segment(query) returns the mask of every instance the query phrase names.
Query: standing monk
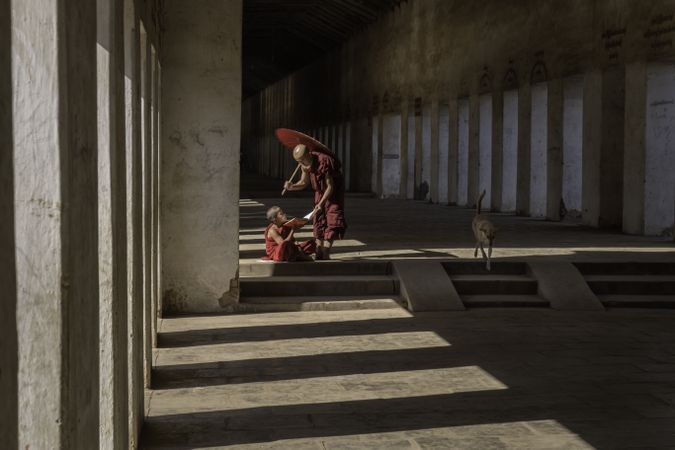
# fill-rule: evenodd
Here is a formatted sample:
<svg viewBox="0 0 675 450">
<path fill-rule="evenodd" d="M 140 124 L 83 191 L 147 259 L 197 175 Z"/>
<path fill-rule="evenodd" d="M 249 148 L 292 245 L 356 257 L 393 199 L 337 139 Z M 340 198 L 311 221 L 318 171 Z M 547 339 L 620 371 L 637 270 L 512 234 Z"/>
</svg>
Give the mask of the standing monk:
<svg viewBox="0 0 675 450">
<path fill-rule="evenodd" d="M 341 170 L 340 162 L 333 156 L 320 152 L 311 152 L 304 144 L 298 144 L 293 150 L 293 158 L 300 164 L 302 172 L 300 180 L 296 183 L 286 182 L 283 187 L 288 191 L 303 190 L 310 184 L 315 192 L 314 199 L 315 208 L 312 214 L 314 219 L 313 231 L 316 242 L 316 259 L 330 260 L 330 252 L 334 239 L 343 239 L 347 226 L 344 214 L 344 177 Z"/>
</svg>

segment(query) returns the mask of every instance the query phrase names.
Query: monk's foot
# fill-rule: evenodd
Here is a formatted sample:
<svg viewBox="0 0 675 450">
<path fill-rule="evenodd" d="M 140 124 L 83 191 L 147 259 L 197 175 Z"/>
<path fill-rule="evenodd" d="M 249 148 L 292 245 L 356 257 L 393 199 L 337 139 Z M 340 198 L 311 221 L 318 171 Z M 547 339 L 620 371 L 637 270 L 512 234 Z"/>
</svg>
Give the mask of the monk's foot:
<svg viewBox="0 0 675 450">
<path fill-rule="evenodd" d="M 324 251 L 323 247 L 317 247 L 316 250 L 315 256 L 315 260 L 322 260 L 326 259 L 324 256 Z"/>
</svg>

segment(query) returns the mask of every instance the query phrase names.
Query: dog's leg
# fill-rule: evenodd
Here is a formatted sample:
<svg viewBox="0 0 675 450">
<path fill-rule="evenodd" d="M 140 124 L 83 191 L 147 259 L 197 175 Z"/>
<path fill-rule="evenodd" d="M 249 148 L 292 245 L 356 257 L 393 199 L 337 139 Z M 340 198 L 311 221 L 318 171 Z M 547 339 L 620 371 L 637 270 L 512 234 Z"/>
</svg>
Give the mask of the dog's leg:
<svg viewBox="0 0 675 450">
<path fill-rule="evenodd" d="M 478 255 L 478 251 L 479 245 L 480 244 L 477 240 L 475 247 L 474 253 L 474 257 L 475 259 Z"/>
<path fill-rule="evenodd" d="M 490 243 L 488 248 L 487 265 L 487 270 L 490 271 L 491 269 L 491 261 L 492 247 L 492 243 Z"/>
</svg>

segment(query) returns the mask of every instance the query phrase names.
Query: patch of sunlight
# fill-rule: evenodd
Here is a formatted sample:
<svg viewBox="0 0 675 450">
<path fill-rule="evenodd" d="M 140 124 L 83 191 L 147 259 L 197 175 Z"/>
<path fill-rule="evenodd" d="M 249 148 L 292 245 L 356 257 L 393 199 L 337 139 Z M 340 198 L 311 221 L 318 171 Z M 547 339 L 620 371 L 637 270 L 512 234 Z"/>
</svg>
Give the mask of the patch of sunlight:
<svg viewBox="0 0 675 450">
<path fill-rule="evenodd" d="M 408 349 L 446 347 L 451 346 L 447 341 L 434 332 L 428 331 L 398 332 L 382 332 L 369 334 L 362 324 L 354 324 L 352 331 L 341 326 L 340 335 L 308 338 L 299 338 L 246 342 L 222 343 L 184 347 L 159 349 L 158 365 L 197 364 L 276 358 L 307 356 L 369 351 L 388 351 Z M 324 332 L 330 334 L 330 324 L 326 324 Z"/>
<path fill-rule="evenodd" d="M 395 399 L 413 399 L 419 397 L 436 396 L 472 392 L 504 390 L 509 388 L 480 367 L 474 366 L 446 367 L 442 368 L 341 375 L 259 382 L 227 384 L 206 387 L 175 389 L 164 391 L 156 391 L 153 397 L 153 415 L 161 415 L 165 403 L 162 398 L 181 398 L 180 404 L 172 402 L 170 408 L 172 413 L 180 413 L 181 409 L 194 413 L 216 410 L 220 412 L 250 408 L 314 405 L 320 404 Z M 360 367 L 352 367 L 358 372 Z"/>
<path fill-rule="evenodd" d="M 255 228 L 240 228 L 240 233 L 261 233 L 265 231 L 266 229 L 266 227 L 257 227 Z"/>
<path fill-rule="evenodd" d="M 482 437 L 486 446 L 508 449 L 521 449 L 550 448 L 583 450 L 595 448 L 578 435 L 556 421 L 557 420 L 546 420 L 488 423 L 460 426 L 451 426 L 415 429 L 414 425 L 407 430 L 384 432 L 386 431 L 359 434 L 315 435 L 311 437 L 276 440 L 272 443 L 263 443 L 237 444 L 238 449 L 246 450 L 310 448 L 314 445 L 319 448 L 390 448 L 478 448 L 477 436 Z M 213 449 L 222 449 L 222 447 L 200 446 L 191 448 L 202 450 Z"/>
<path fill-rule="evenodd" d="M 418 255 L 422 253 L 421 251 L 413 249 L 383 249 L 381 250 L 355 251 L 341 254 L 337 252 L 335 253 L 331 253 L 331 256 L 336 258 L 348 256 L 353 257 L 378 257 L 389 256 L 412 255 Z"/>
<path fill-rule="evenodd" d="M 408 310 L 398 309 L 331 311 L 323 311 L 316 313 L 301 312 L 273 313 L 260 313 L 252 314 L 181 317 L 173 317 L 163 318 L 161 322 L 161 332 L 192 331 L 197 332 L 218 329 L 244 329 L 252 327 L 266 327 L 323 324 L 353 322 L 360 322 L 367 321 L 368 326 L 377 325 L 378 321 L 407 318 L 414 317 Z"/>
</svg>

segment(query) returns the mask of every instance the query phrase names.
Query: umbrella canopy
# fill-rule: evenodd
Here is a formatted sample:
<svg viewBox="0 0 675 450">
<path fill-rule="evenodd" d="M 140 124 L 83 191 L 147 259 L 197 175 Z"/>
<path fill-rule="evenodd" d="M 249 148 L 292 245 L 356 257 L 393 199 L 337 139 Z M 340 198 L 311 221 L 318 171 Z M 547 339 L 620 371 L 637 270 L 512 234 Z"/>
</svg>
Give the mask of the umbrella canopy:
<svg viewBox="0 0 675 450">
<path fill-rule="evenodd" d="M 329 148 L 319 141 L 303 133 L 293 130 L 284 128 L 280 128 L 275 131 L 276 136 L 283 146 L 290 150 L 294 149 L 299 144 L 303 144 L 312 152 L 317 152 L 326 154 L 335 157 L 335 154 Z"/>
</svg>

